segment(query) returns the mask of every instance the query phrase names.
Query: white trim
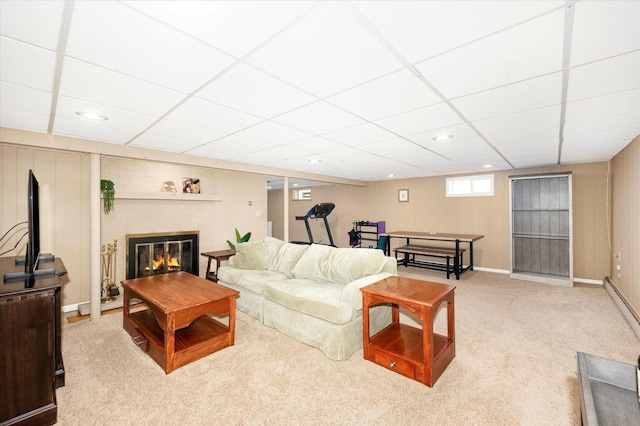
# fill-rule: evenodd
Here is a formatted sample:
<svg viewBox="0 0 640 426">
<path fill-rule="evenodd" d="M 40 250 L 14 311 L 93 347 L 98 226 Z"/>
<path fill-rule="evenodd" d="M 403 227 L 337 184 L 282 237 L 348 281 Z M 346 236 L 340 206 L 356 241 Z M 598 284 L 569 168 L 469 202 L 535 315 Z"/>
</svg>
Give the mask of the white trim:
<svg viewBox="0 0 640 426">
<path fill-rule="evenodd" d="M 474 271 L 478 271 L 494 273 L 505 274 L 510 274 L 510 271 L 508 270 L 499 269 L 482 267 L 478 266 L 474 266 Z M 574 278 L 574 282 L 584 283 L 586 284 L 603 285 L 603 280 L 583 278 Z"/>
<path fill-rule="evenodd" d="M 479 271 L 504 274 L 509 274 L 509 271 L 500 269 L 489 268 L 474 266 L 474 271 Z"/>
<path fill-rule="evenodd" d="M 603 285 L 603 280 L 590 279 L 584 278 L 575 278 L 574 276 L 574 282 L 576 282 L 588 284 Z"/>
<path fill-rule="evenodd" d="M 78 306 L 85 303 L 91 303 L 88 301 L 84 302 L 73 304 L 61 306 L 63 307 L 61 309 L 63 313 L 66 313 L 74 311 L 78 311 Z"/>
</svg>

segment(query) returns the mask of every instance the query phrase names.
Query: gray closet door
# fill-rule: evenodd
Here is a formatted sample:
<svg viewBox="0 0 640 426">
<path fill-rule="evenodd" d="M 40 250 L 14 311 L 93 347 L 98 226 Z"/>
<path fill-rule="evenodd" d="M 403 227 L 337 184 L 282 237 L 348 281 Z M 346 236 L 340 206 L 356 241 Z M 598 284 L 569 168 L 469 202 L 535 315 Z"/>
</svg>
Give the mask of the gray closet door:
<svg viewBox="0 0 640 426">
<path fill-rule="evenodd" d="M 573 279 L 572 254 L 572 241 L 571 174 L 517 177 L 510 177 L 511 191 L 511 275 L 521 279 L 563 284 L 570 284 Z"/>
</svg>

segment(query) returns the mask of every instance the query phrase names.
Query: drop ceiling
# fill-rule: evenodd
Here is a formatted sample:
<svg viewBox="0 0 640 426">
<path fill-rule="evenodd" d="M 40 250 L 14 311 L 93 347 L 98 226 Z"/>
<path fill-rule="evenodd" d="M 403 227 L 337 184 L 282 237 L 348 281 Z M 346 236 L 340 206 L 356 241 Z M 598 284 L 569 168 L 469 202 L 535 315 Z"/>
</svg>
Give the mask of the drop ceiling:
<svg viewBox="0 0 640 426">
<path fill-rule="evenodd" d="M 9 128 L 275 168 L 366 181 L 454 174 L 535 167 L 609 160 L 640 133 L 640 1 L 228 1 L 0 1 L 0 127 Z M 75 114 L 85 110 L 109 117 L 107 121 L 90 121 Z M 448 142 L 433 140 L 440 134 L 454 135 Z"/>
</svg>

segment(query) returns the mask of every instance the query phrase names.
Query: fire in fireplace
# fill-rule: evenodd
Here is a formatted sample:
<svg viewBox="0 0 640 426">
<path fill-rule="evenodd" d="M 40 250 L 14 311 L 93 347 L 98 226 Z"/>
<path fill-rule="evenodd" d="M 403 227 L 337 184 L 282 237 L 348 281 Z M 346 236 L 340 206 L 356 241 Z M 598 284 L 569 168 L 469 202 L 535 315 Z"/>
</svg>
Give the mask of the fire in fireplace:
<svg viewBox="0 0 640 426">
<path fill-rule="evenodd" d="M 185 271 L 195 275 L 199 275 L 198 248 L 198 232 L 194 231 L 175 233 L 126 234 L 127 255 L 127 279 L 143 277 L 179 271 Z"/>
</svg>

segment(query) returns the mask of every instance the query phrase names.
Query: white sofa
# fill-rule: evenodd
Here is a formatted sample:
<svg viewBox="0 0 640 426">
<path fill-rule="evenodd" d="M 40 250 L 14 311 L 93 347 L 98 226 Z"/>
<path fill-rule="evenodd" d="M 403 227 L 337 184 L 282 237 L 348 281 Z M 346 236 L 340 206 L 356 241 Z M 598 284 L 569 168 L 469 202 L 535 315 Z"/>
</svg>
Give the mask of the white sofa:
<svg viewBox="0 0 640 426">
<path fill-rule="evenodd" d="M 374 249 L 352 248 L 338 248 L 322 245 L 303 245 L 284 242 L 274 238 L 267 237 L 262 241 L 237 244 L 235 255 L 230 258 L 227 266 L 220 267 L 218 271 L 218 283 L 227 286 L 240 292 L 236 305 L 239 310 L 297 340 L 320 349 L 330 358 L 338 361 L 347 359 L 362 346 L 362 297 L 360 288 L 397 273 L 397 259 L 384 256 L 382 251 Z M 390 322 L 390 309 L 384 305 L 371 309 L 370 320 L 372 332 L 377 332 Z"/>
</svg>

